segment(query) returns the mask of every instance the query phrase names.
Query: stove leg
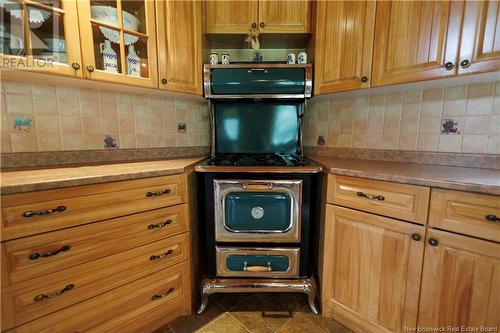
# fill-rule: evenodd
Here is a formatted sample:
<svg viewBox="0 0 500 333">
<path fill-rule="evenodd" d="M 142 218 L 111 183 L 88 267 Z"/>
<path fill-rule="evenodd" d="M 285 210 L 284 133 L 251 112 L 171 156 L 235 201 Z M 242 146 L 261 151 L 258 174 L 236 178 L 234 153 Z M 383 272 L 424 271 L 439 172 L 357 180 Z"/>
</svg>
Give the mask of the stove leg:
<svg viewBox="0 0 500 333">
<path fill-rule="evenodd" d="M 203 284 L 201 290 L 201 303 L 199 308 L 197 312 L 198 315 L 202 314 L 205 310 L 207 306 L 209 299 L 209 295 L 213 293 L 214 291 L 214 283 L 207 279 L 203 281 Z"/>
<path fill-rule="evenodd" d="M 316 294 L 316 284 L 313 278 L 312 278 L 305 280 L 307 281 L 304 286 L 304 291 L 308 296 L 308 303 L 311 310 L 315 315 L 316 315 L 320 314 L 315 304 Z"/>
</svg>

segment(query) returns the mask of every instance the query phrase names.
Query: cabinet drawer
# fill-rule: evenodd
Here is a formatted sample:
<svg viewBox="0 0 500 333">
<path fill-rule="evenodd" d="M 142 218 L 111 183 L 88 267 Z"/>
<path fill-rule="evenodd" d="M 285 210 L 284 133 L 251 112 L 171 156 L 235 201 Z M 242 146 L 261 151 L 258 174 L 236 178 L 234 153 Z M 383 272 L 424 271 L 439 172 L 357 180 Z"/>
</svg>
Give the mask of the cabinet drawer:
<svg viewBox="0 0 500 333">
<path fill-rule="evenodd" d="M 183 232 L 188 231 L 188 209 L 187 204 L 174 206 L 76 227 L 6 242 L 2 244 L 2 264 L 6 271 L 1 283 L 14 284 L 27 279 L 41 277 L 46 274 L 74 266 L 113 254 Z"/>
<path fill-rule="evenodd" d="M 144 276 L 189 259 L 189 233 L 175 236 L 113 255 L 60 271 L 45 275 L 43 279 L 36 278 L 13 285 L 2 289 L 3 308 L 2 313 L 9 313 L 9 316 L 2 316 L 2 328 L 7 329 L 17 326 L 85 300 Z"/>
<path fill-rule="evenodd" d="M 185 174 L 169 176 L 76 187 L 54 190 L 8 195 L 2 197 L 2 212 L 1 233 L 2 241 L 77 225 L 125 215 L 186 202 L 187 194 Z"/>
<path fill-rule="evenodd" d="M 155 311 L 161 306 L 167 315 L 170 305 L 176 302 L 180 305 L 190 299 L 189 276 L 189 260 L 185 262 L 143 277 L 128 284 L 119 287 L 64 309 L 18 327 L 11 331 L 16 332 L 95 332 L 114 331 L 115 327 L 122 325 L 128 321 Z"/>
<path fill-rule="evenodd" d="M 328 175 L 327 202 L 330 203 L 395 218 L 423 224 L 426 224 L 430 189 L 426 187 L 390 182 L 372 180 L 340 176 Z"/>
<path fill-rule="evenodd" d="M 500 196 L 488 195 L 464 192 L 439 189 L 432 189 L 430 205 L 429 225 L 439 228 L 455 232 L 500 242 Z"/>
</svg>

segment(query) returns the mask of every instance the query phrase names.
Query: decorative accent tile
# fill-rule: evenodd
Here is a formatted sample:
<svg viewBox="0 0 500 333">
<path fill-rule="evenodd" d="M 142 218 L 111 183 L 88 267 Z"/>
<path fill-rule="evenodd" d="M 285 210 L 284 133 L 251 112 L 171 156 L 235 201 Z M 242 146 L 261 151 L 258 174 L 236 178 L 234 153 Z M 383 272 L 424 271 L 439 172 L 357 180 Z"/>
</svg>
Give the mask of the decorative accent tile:
<svg viewBox="0 0 500 333">
<path fill-rule="evenodd" d="M 104 135 L 104 139 L 103 140 L 105 149 L 117 149 L 118 147 L 117 139 L 110 135 Z"/>
<path fill-rule="evenodd" d="M 17 133 L 27 132 L 28 133 L 32 132 L 34 126 L 33 121 L 33 117 L 29 116 L 12 116 L 13 121 L 12 122 L 12 132 Z"/>
<path fill-rule="evenodd" d="M 187 131 L 187 124 L 185 123 L 178 123 L 177 126 L 177 132 L 181 134 L 185 134 Z"/>
<path fill-rule="evenodd" d="M 452 119 L 443 119 L 441 125 L 441 134 L 460 134 L 460 130 L 458 127 L 458 123 L 456 120 Z"/>
</svg>

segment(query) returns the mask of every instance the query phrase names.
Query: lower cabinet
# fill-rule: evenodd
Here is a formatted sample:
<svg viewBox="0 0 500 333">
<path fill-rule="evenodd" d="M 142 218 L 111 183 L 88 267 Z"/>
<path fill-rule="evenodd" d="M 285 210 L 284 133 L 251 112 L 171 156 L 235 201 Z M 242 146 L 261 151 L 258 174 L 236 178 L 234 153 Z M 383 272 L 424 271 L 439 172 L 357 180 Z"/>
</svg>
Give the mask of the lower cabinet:
<svg viewBox="0 0 500 333">
<path fill-rule="evenodd" d="M 350 327 L 366 332 L 401 332 L 405 327 L 415 327 L 417 322 L 418 296 L 422 266 L 425 228 L 417 225 L 328 204 L 326 209 L 324 249 L 322 273 L 322 306 L 323 316 L 336 319 Z"/>
</svg>

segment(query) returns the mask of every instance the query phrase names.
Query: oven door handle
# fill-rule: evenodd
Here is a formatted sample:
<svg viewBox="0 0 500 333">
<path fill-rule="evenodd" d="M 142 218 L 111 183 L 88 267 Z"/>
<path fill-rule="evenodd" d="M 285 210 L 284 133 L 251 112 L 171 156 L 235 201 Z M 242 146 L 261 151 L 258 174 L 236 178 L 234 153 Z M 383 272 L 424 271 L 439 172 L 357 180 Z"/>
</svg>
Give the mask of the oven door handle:
<svg viewBox="0 0 500 333">
<path fill-rule="evenodd" d="M 243 182 L 242 184 L 241 182 L 241 187 L 246 190 L 246 189 L 253 190 L 271 190 L 274 188 L 274 184 L 272 182 L 265 184 L 248 184 L 247 182 Z"/>
<path fill-rule="evenodd" d="M 244 264 L 243 270 L 246 272 L 271 272 L 272 270 L 271 263 L 269 262 L 268 261 L 267 266 L 248 266 L 248 262 L 245 261 Z"/>
</svg>

